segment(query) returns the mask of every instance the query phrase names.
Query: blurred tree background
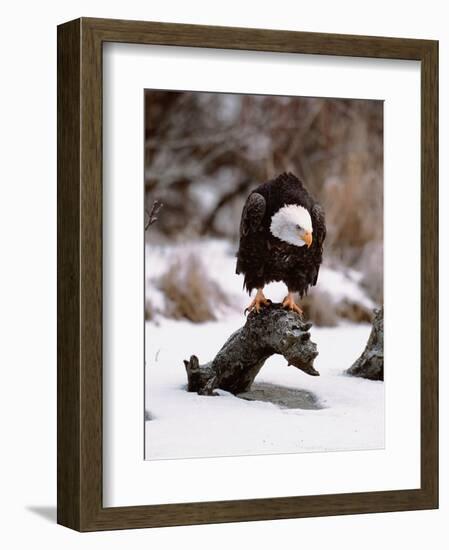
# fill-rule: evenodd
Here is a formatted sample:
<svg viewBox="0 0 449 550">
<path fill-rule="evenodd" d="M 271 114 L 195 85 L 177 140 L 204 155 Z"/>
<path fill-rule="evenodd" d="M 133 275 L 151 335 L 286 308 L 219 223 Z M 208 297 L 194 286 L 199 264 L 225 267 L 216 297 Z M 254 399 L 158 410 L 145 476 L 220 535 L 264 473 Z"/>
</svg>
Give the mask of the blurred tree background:
<svg viewBox="0 0 449 550">
<path fill-rule="evenodd" d="M 383 283 L 383 101 L 368 100 L 313 98 L 147 90 L 145 96 L 145 191 L 146 207 L 149 211 L 155 198 L 163 202 L 163 214 L 151 229 L 152 237 L 163 241 L 177 242 L 204 236 L 221 238 L 237 244 L 241 211 L 247 196 L 255 186 L 285 171 L 291 171 L 304 181 L 309 190 L 323 205 L 326 213 L 327 231 L 325 258 L 328 265 L 357 270 L 362 275 L 361 284 L 376 303 L 382 303 Z"/>
</svg>

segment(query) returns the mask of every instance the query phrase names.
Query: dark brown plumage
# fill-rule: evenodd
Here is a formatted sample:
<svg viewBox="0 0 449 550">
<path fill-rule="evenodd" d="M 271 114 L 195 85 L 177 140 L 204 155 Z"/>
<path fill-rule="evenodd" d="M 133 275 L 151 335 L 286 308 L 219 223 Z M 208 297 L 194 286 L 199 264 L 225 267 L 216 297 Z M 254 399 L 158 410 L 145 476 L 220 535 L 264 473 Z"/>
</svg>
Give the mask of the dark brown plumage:
<svg viewBox="0 0 449 550">
<path fill-rule="evenodd" d="M 240 228 L 240 242 L 237 257 L 236 273 L 244 275 L 244 286 L 250 293 L 254 288 L 262 289 L 265 284 L 274 281 L 282 281 L 287 285 L 289 292 L 298 292 L 301 297 L 306 294 L 309 286 L 316 284 L 322 257 L 323 244 L 326 233 L 324 212 L 320 205 L 313 199 L 301 181 L 291 173 L 284 173 L 274 179 L 260 185 L 250 193 L 243 209 Z M 285 205 L 299 205 L 306 209 L 310 215 L 313 229 L 313 238 L 310 247 L 291 244 L 273 235 L 270 229 L 273 216 Z"/>
</svg>

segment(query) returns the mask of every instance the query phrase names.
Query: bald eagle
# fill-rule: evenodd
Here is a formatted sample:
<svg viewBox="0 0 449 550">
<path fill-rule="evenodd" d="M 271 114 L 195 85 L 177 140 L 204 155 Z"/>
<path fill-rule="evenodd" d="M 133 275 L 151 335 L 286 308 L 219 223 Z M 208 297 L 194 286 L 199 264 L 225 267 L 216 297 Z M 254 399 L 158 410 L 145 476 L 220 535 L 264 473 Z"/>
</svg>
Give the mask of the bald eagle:
<svg viewBox="0 0 449 550">
<path fill-rule="evenodd" d="M 293 173 L 283 173 L 274 179 L 260 185 L 250 193 L 243 208 L 240 226 L 240 241 L 237 256 L 236 274 L 244 274 L 244 286 L 251 295 L 252 289 L 257 289 L 256 296 L 247 309 L 259 311 L 261 307 L 269 303 L 263 292 L 264 285 L 274 281 L 283 281 L 287 286 L 288 292 L 283 302 L 283 308 L 295 311 L 302 316 L 302 310 L 295 302 L 293 293 L 297 292 L 302 299 L 310 286 L 316 285 L 322 257 L 323 244 L 326 233 L 324 210 L 311 196 L 302 182 Z"/>
</svg>

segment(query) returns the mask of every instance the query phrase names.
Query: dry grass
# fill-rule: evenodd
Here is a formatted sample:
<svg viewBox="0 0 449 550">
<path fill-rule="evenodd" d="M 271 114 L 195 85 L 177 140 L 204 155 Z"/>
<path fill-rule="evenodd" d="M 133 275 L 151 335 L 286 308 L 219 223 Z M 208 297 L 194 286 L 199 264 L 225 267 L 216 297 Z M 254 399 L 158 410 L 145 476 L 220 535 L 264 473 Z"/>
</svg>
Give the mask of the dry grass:
<svg viewBox="0 0 449 550">
<path fill-rule="evenodd" d="M 313 322 L 317 326 L 322 326 L 333 327 L 337 325 L 339 320 L 335 304 L 328 292 L 313 291 L 313 293 L 306 296 L 300 301 L 300 306 L 304 313 L 305 318 Z"/>
<path fill-rule="evenodd" d="M 192 253 L 183 258 L 174 260 L 165 274 L 161 276 L 158 282 L 158 287 L 165 295 L 165 307 L 164 316 L 173 319 L 185 319 L 196 324 L 217 319 L 218 313 L 230 305 L 230 300 L 216 282 L 210 279 L 200 257 Z"/>
<path fill-rule="evenodd" d="M 363 286 L 373 300 L 380 304 L 383 298 L 383 161 L 382 157 L 383 137 L 379 125 L 382 118 L 380 108 L 375 116 L 361 104 L 354 103 L 344 125 L 334 124 L 333 129 L 335 142 L 346 145 L 345 153 L 334 157 L 323 172 L 323 186 L 318 191 L 326 213 L 327 235 L 325 246 L 325 255 L 332 258 L 341 265 L 353 267 L 363 274 Z"/>
<path fill-rule="evenodd" d="M 384 264 L 383 255 L 383 242 L 375 241 L 365 245 L 359 259 L 358 263 L 355 267 L 364 275 L 361 282 L 362 286 L 367 292 L 370 298 L 378 304 L 383 304 L 383 268 Z"/>
<path fill-rule="evenodd" d="M 371 323 L 373 316 L 373 311 L 360 303 L 345 299 L 337 305 L 337 313 L 340 318 L 346 320 L 356 323 Z"/>
<path fill-rule="evenodd" d="M 342 320 L 351 321 L 357 323 L 365 322 L 370 323 L 372 320 L 372 311 L 368 308 L 360 303 L 346 298 L 342 300 L 338 301 L 333 300 L 330 294 L 327 292 L 314 289 L 313 292 L 302 299 L 299 305 L 303 309 L 305 318 L 313 322 L 316 326 L 329 327 L 334 327 Z"/>
<path fill-rule="evenodd" d="M 156 316 L 157 312 L 157 310 L 150 299 L 146 298 L 145 303 L 145 320 L 148 321 L 154 320 Z"/>
</svg>

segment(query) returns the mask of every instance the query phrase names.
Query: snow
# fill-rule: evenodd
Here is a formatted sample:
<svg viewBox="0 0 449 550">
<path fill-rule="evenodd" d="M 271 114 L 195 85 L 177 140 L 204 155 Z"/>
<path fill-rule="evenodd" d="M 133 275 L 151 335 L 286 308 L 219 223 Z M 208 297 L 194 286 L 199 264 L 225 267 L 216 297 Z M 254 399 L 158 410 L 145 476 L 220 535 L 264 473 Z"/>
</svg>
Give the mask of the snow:
<svg viewBox="0 0 449 550">
<path fill-rule="evenodd" d="M 267 361 L 255 381 L 310 392 L 316 397 L 320 409 L 286 409 L 270 402 L 247 401 L 220 390 L 218 397 L 201 396 L 186 391 L 187 380 L 183 361 L 195 353 L 203 364 L 212 359 L 228 337 L 244 323 L 243 309 L 250 302 L 247 293 L 243 291 L 243 277 L 235 275 L 235 246 L 224 240 L 204 239 L 173 244 L 150 242 L 146 249 L 146 295 L 156 311 L 163 312 L 164 298 L 154 281 L 165 273 L 172 261 L 195 253 L 204 262 L 208 274 L 228 295 L 233 306 L 221 310 L 218 321 L 199 324 L 165 318 L 160 312 L 152 322 L 146 322 L 146 416 L 145 431 L 146 459 L 228 456 L 323 451 L 380 449 L 384 447 L 384 383 L 351 377 L 343 374 L 364 349 L 370 330 L 367 324 L 342 324 L 333 328 L 312 327 L 311 336 L 318 346 L 319 354 L 315 362 L 320 377 L 311 377 L 288 365 L 282 356 L 273 356 Z M 320 271 L 318 287 L 310 292 L 327 292 L 334 302 L 346 299 L 360 303 L 370 308 L 374 305 L 360 286 L 361 274 L 353 270 L 337 270 L 324 265 Z M 272 283 L 264 288 L 266 296 L 277 303 L 286 295 L 284 283 Z"/>
<path fill-rule="evenodd" d="M 314 364 L 320 373 L 320 377 L 311 377 L 288 365 L 282 356 L 274 356 L 269 359 L 255 380 L 310 392 L 316 396 L 321 409 L 284 409 L 272 403 L 244 400 L 220 390 L 217 397 L 200 396 L 186 391 L 186 375 L 183 363 L 192 354 L 198 355 L 201 363 L 211 360 L 227 337 L 244 323 L 244 317 L 240 312 L 220 321 L 200 324 L 162 319 L 157 324 L 146 322 L 146 414 L 145 433 L 146 459 L 157 459 L 207 457 L 324 451 L 380 449 L 384 447 L 384 383 L 346 376 L 342 373 L 359 356 L 365 345 L 370 331 L 369 325 L 346 324 L 333 328 L 312 328 L 311 332 L 320 352 Z"/>
<path fill-rule="evenodd" d="M 359 303 L 369 309 L 373 309 L 376 305 L 366 294 L 360 284 L 363 275 L 359 272 L 354 270 L 337 271 L 324 265 L 320 268 L 319 277 L 319 287 L 320 291 L 327 292 L 334 302 L 346 300 Z"/>
</svg>

